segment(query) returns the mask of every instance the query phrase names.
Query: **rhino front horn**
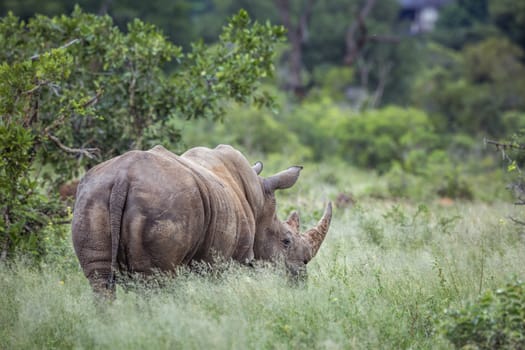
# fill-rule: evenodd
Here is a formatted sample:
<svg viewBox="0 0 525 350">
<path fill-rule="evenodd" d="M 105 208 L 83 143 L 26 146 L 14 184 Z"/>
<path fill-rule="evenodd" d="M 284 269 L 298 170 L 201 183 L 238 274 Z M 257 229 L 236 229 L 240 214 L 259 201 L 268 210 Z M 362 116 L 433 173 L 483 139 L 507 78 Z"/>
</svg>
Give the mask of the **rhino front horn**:
<svg viewBox="0 0 525 350">
<path fill-rule="evenodd" d="M 332 214 L 332 205 L 330 201 L 326 207 L 323 216 L 315 227 L 309 230 L 305 233 L 305 237 L 307 241 L 310 245 L 312 259 L 315 256 L 327 234 L 330 225 Z"/>
</svg>

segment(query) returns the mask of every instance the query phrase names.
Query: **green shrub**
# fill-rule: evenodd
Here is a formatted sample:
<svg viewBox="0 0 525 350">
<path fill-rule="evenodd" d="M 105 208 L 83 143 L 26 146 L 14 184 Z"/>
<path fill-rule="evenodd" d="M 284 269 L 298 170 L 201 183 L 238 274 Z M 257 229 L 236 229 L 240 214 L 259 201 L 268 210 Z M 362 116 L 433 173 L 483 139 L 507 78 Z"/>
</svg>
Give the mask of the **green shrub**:
<svg viewBox="0 0 525 350">
<path fill-rule="evenodd" d="M 438 45 L 432 44 L 427 47 L 428 53 L 432 59 L 427 67 L 417 75 L 413 88 L 413 102 L 417 106 L 431 112 L 435 125 L 445 132 L 454 132 L 467 133 L 473 136 L 482 134 L 496 137 L 508 134 L 507 123 L 502 116 L 511 111 L 522 111 L 525 106 L 523 96 L 525 92 L 525 67 L 523 63 L 524 52 L 521 48 L 505 38 L 499 37 L 495 33 L 482 40 L 478 40 L 460 50 L 449 49 Z"/>
<path fill-rule="evenodd" d="M 433 127 L 428 117 L 423 111 L 411 108 L 407 109 L 393 106 L 377 110 L 372 110 L 359 114 L 352 115 L 345 119 L 345 123 L 337 131 L 337 136 L 341 141 L 341 155 L 353 164 L 364 167 L 373 168 L 381 172 L 387 172 L 396 161 L 403 163 L 410 152 L 416 150 L 428 152 L 437 146 L 437 136 L 433 131 Z"/>
<path fill-rule="evenodd" d="M 488 291 L 479 298 L 476 302 L 467 304 L 464 308 L 456 310 L 452 309 L 446 310 L 446 318 L 441 324 L 442 331 L 446 338 L 457 347 L 464 347 L 480 349 L 525 349 L 525 284 L 521 281 L 515 281 L 496 291 Z"/>
<path fill-rule="evenodd" d="M 308 101 L 284 111 L 281 118 L 289 131 L 296 134 L 302 144 L 311 147 L 313 154 L 313 160 L 318 161 L 332 157 L 339 152 L 341 146 L 342 136 L 338 131 L 355 112 L 349 108 L 337 105 L 332 99 L 325 97 L 317 101 Z"/>
<path fill-rule="evenodd" d="M 351 83 L 354 76 L 354 72 L 352 68 L 348 66 L 321 65 L 314 68 L 312 75 L 312 79 L 318 88 L 312 91 L 309 95 L 310 98 L 319 98 L 325 96 L 330 96 L 330 98 L 339 101 L 344 101 L 346 97 L 345 94 L 345 90 Z"/>
<path fill-rule="evenodd" d="M 0 260 L 5 259 L 8 254 L 18 250 L 28 252 L 37 258 L 41 257 L 45 250 L 43 236 L 40 231 L 54 216 L 59 217 L 63 211 L 55 197 L 46 195 L 40 192 L 37 181 L 31 179 L 31 162 L 34 155 L 32 150 L 33 144 L 33 138 L 30 132 L 19 125 L 0 122 L 0 201 L 1 205 L 0 218 Z"/>
<path fill-rule="evenodd" d="M 425 167 L 422 172 L 426 179 L 431 182 L 434 192 L 441 197 L 457 198 L 470 200 L 473 199 L 473 191 L 471 187 L 471 183 L 467 179 L 466 171 L 462 166 L 455 163 L 450 155 L 444 151 L 439 150 L 431 153 L 428 159 Z"/>
<path fill-rule="evenodd" d="M 443 150 L 435 150 L 429 154 L 425 153 L 420 150 L 415 150 L 409 152 L 403 164 L 395 163 L 391 168 L 384 176 L 387 181 L 389 193 L 395 197 L 419 199 L 428 199 L 436 196 L 470 200 L 474 198 L 473 184 L 474 182 L 467 173 L 466 167 L 456 163 L 448 153 Z"/>
<path fill-rule="evenodd" d="M 400 163 L 396 162 L 392 166 L 383 176 L 386 179 L 388 194 L 395 198 L 421 198 L 425 197 L 424 191 L 428 189 L 424 186 L 420 186 L 423 182 L 422 178 L 404 170 Z"/>
</svg>

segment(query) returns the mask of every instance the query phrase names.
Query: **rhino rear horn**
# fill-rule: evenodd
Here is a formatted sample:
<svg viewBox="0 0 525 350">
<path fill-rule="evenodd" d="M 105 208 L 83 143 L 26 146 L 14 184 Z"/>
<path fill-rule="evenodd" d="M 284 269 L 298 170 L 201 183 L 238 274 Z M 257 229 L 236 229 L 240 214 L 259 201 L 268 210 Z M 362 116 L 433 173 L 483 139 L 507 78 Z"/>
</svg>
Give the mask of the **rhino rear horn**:
<svg viewBox="0 0 525 350">
<path fill-rule="evenodd" d="M 268 178 L 264 179 L 264 186 L 266 191 L 273 192 L 279 189 L 285 189 L 289 188 L 294 185 L 297 180 L 299 176 L 300 172 L 303 168 L 302 166 L 293 166 Z"/>
<path fill-rule="evenodd" d="M 312 258 L 315 256 L 327 234 L 330 225 L 332 214 L 332 204 L 333 203 L 329 202 L 326 207 L 323 216 L 315 227 L 309 230 L 304 234 L 305 238 L 310 245 L 311 256 Z"/>
</svg>

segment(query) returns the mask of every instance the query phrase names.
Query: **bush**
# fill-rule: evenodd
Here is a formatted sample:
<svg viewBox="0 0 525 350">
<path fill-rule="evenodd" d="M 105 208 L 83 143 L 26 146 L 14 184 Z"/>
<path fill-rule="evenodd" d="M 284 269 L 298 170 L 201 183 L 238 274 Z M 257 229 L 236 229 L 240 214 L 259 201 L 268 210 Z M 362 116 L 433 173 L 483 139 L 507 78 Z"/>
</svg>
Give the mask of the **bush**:
<svg viewBox="0 0 525 350">
<path fill-rule="evenodd" d="M 5 259 L 9 253 L 19 250 L 31 253 L 35 257 L 40 257 L 45 249 L 43 237 L 39 232 L 53 217 L 61 215 L 62 210 L 57 200 L 52 196 L 48 196 L 39 192 L 38 183 L 30 178 L 30 172 L 31 160 L 34 155 L 32 151 L 33 137 L 29 131 L 18 125 L 4 125 L 0 121 L 0 181 L 0 203 L 2 203 L 0 215 L 0 260 Z"/>
<path fill-rule="evenodd" d="M 320 65 L 320 66 L 315 67 L 312 76 L 313 80 L 318 88 L 314 89 L 309 95 L 310 98 L 321 98 L 324 96 L 330 96 L 330 98 L 339 101 L 344 101 L 347 97 L 345 91 L 351 83 L 354 75 L 353 69 L 347 66 Z"/>
<path fill-rule="evenodd" d="M 302 144 L 307 145 L 312 149 L 313 155 L 313 160 L 318 161 L 326 159 L 339 153 L 342 136 L 338 131 L 344 124 L 348 118 L 356 112 L 347 107 L 342 107 L 334 103 L 332 99 L 324 97 L 317 101 L 308 101 L 287 110 L 280 116 L 289 131 L 296 134 Z"/>
<path fill-rule="evenodd" d="M 70 16 L 36 16 L 25 22 L 10 14 L 0 20 L 0 117 L 0 260 L 17 248 L 39 256 L 45 248 L 41 243 L 42 228 L 51 222 L 64 221 L 65 211 L 57 202 L 56 188 L 58 184 L 81 174 L 84 168 L 128 150 L 145 148 L 162 140 L 168 147 L 179 142 L 180 133 L 174 120 L 203 118 L 220 119 L 225 113 L 224 101 L 229 100 L 261 106 L 273 106 L 273 99 L 260 88 L 259 80 L 272 74 L 274 46 L 284 35 L 284 27 L 252 23 L 247 13 L 241 10 L 224 28 L 216 45 L 208 47 L 201 43 L 194 44 L 188 54 L 172 44 L 156 27 L 136 19 L 129 24 L 125 33 L 114 26 L 111 17 L 85 13 L 77 6 Z M 171 61 L 178 62 L 177 69 L 168 74 L 162 69 Z"/>
<path fill-rule="evenodd" d="M 427 195 L 428 186 L 422 186 L 423 179 L 411 173 L 404 170 L 400 164 L 396 162 L 384 176 L 386 180 L 388 193 L 391 196 L 395 198 L 414 198 L 421 199 L 428 196 Z"/>
<path fill-rule="evenodd" d="M 476 302 L 468 304 L 463 308 L 458 310 L 450 309 L 446 311 L 446 317 L 441 326 L 442 331 L 446 338 L 457 347 L 466 347 L 480 349 L 525 349 L 525 284 L 521 281 L 515 281 L 496 291 L 488 291 L 479 298 Z"/>
<path fill-rule="evenodd" d="M 432 113 L 435 124 L 445 132 L 455 132 L 466 133 L 473 136 L 482 134 L 498 137 L 508 134 L 503 114 L 513 111 L 522 111 L 525 106 L 523 98 L 525 91 L 525 67 L 523 63 L 524 52 L 520 47 L 515 45 L 506 38 L 491 34 L 489 38 L 468 45 L 459 51 L 449 49 L 436 45 L 429 45 L 428 53 L 432 59 L 431 64 L 417 76 L 413 89 L 413 101 L 416 105 Z"/>
<path fill-rule="evenodd" d="M 343 157 L 358 166 L 374 168 L 380 172 L 387 172 L 395 162 L 403 163 L 410 152 L 416 150 L 427 152 L 431 151 L 437 144 L 438 139 L 428 116 L 422 111 L 410 108 L 406 109 L 392 106 L 377 110 L 370 110 L 358 115 L 349 116 L 342 127 L 338 131 L 337 135 L 342 145 L 341 153 Z"/>
</svg>

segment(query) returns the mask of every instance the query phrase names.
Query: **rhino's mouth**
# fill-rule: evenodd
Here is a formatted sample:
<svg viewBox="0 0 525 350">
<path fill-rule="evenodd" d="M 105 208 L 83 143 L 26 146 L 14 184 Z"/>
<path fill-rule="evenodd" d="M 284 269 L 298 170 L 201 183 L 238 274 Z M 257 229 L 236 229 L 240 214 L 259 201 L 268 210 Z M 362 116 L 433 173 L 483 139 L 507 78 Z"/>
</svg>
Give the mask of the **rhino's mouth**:
<svg viewBox="0 0 525 350">
<path fill-rule="evenodd" d="M 288 279 L 291 284 L 296 286 L 304 283 L 307 281 L 308 277 L 306 265 L 300 266 L 299 267 L 295 266 L 291 266 L 287 265 L 287 271 Z"/>
<path fill-rule="evenodd" d="M 287 271 L 290 276 L 296 277 L 307 274 L 307 268 L 305 263 L 303 262 L 299 262 L 293 263 L 287 262 L 286 265 Z"/>
</svg>

